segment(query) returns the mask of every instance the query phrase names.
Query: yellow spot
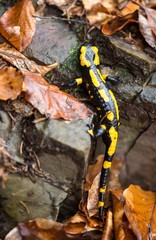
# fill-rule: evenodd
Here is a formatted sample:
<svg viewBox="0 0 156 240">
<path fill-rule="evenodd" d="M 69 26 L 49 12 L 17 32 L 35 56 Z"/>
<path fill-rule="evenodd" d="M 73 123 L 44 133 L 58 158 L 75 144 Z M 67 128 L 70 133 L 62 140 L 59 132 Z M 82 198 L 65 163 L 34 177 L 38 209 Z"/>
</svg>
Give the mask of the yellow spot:
<svg viewBox="0 0 156 240">
<path fill-rule="evenodd" d="M 103 168 L 106 169 L 111 167 L 112 162 L 106 161 L 104 161 Z"/>
<path fill-rule="evenodd" d="M 113 121 L 114 117 L 114 113 L 111 111 L 109 111 L 107 115 L 107 119 L 110 121 Z"/>
<path fill-rule="evenodd" d="M 92 128 L 91 130 L 90 128 L 87 132 L 92 136 L 94 136 Z"/>
<path fill-rule="evenodd" d="M 117 102 L 113 93 L 110 89 L 109 92 L 114 103 L 116 111 L 117 119 L 119 122 L 119 112 Z"/>
<path fill-rule="evenodd" d="M 92 82 L 95 87 L 99 87 L 100 85 L 100 84 L 93 70 L 90 69 L 89 72 Z"/>
<path fill-rule="evenodd" d="M 102 78 L 105 83 L 106 81 L 106 79 L 108 75 L 106 74 L 102 74 Z"/>
<path fill-rule="evenodd" d="M 109 98 L 106 94 L 104 90 L 105 89 L 99 89 L 98 91 L 100 95 L 103 99 L 105 102 L 109 102 Z"/>
<path fill-rule="evenodd" d="M 96 66 L 100 64 L 100 59 L 98 53 L 98 48 L 94 46 L 92 47 L 91 47 L 93 52 L 95 53 L 94 62 L 94 63 Z"/>
<path fill-rule="evenodd" d="M 104 188 L 100 188 L 99 191 L 101 193 L 105 193 L 106 191 L 106 185 Z"/>
<path fill-rule="evenodd" d="M 111 139 L 112 142 L 111 143 L 108 149 L 108 155 L 111 156 L 115 153 L 117 142 L 118 137 L 118 133 L 113 126 L 109 129 L 109 135 Z"/>
<path fill-rule="evenodd" d="M 106 82 L 104 78 L 103 77 L 103 76 L 98 68 L 97 71 L 100 77 L 103 82 Z"/>
<path fill-rule="evenodd" d="M 100 201 L 98 203 L 98 207 L 103 207 L 104 206 L 104 202 Z"/>
<path fill-rule="evenodd" d="M 100 107 L 96 107 L 96 108 L 99 112 L 101 109 Z"/>
<path fill-rule="evenodd" d="M 93 97 L 91 94 L 90 96 L 91 100 Z"/>
<path fill-rule="evenodd" d="M 74 80 L 77 82 L 77 86 L 78 85 L 82 84 L 83 80 L 82 78 L 77 78 Z"/>
<path fill-rule="evenodd" d="M 98 48 L 94 46 L 91 47 L 91 48 L 95 54 L 98 53 Z"/>
<path fill-rule="evenodd" d="M 106 130 L 106 125 L 101 125 L 99 126 Z"/>
<path fill-rule="evenodd" d="M 81 52 L 80 57 L 80 65 L 83 66 L 89 67 L 91 65 L 89 60 L 86 59 L 86 54 L 87 48 L 84 46 L 82 46 L 80 52 Z"/>
</svg>

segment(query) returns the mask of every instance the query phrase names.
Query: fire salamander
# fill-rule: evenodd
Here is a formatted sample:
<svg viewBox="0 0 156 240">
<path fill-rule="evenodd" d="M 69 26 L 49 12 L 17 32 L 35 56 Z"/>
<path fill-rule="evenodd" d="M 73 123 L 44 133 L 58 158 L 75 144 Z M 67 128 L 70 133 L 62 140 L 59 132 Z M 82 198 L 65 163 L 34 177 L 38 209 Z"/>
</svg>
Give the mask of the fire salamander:
<svg viewBox="0 0 156 240">
<path fill-rule="evenodd" d="M 113 157 L 115 152 L 118 138 L 119 114 L 118 106 L 114 95 L 107 85 L 107 81 L 115 82 L 118 80 L 108 75 L 101 75 L 99 68 L 100 60 L 97 47 L 88 45 L 80 47 L 80 66 L 82 67 L 83 79 L 79 78 L 74 81 L 67 86 L 72 87 L 78 85 L 84 82 L 91 100 L 95 107 L 96 107 L 97 113 L 99 120 L 99 124 L 92 129 L 88 130 L 91 135 L 96 138 L 102 136 L 103 141 L 106 146 L 106 148 L 101 174 L 99 192 L 99 201 L 98 205 L 100 218 L 103 216 L 104 208 L 104 198 L 106 190 L 106 183 L 109 172 L 112 162 Z"/>
</svg>

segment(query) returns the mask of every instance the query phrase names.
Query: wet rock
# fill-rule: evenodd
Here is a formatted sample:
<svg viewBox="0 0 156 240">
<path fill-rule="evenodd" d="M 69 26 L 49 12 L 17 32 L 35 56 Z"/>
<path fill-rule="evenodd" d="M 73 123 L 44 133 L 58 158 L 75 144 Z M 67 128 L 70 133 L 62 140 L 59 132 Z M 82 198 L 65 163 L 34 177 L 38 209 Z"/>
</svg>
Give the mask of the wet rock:
<svg viewBox="0 0 156 240">
<path fill-rule="evenodd" d="M 0 122 L 1 120 L 0 129 L 0 138 L 1 138 L 5 141 L 6 147 L 6 149 L 9 153 L 14 159 L 15 160 L 19 162 L 24 162 L 24 161 L 20 153 L 20 150 L 19 146 L 20 146 L 22 141 L 21 132 L 21 122 L 22 116 L 18 115 L 17 114 L 16 119 L 12 120 L 8 114 L 4 111 L 1 110 L 0 113 Z"/>
<path fill-rule="evenodd" d="M 39 151 L 38 155 L 41 162 L 41 167 L 57 179 L 64 184 L 66 183 L 70 188 L 70 192 L 74 191 L 75 192 L 74 188 L 80 189 L 82 186 L 82 182 L 84 178 L 88 164 L 89 157 L 91 144 L 91 140 L 89 135 L 86 131 L 86 125 L 89 121 L 89 119 L 83 120 L 68 122 L 61 120 L 49 120 L 35 124 L 39 135 L 42 135 L 42 144 Z M 76 180 L 79 179 L 79 181 Z"/>
<path fill-rule="evenodd" d="M 1 197 L 2 195 L 1 201 L 1 205 L 6 214 L 16 222 L 21 222 L 32 219 L 38 217 L 48 217 L 55 220 L 58 213 L 59 208 L 59 204 L 66 198 L 67 194 L 65 191 L 58 189 L 45 181 L 41 178 L 38 178 L 34 184 L 29 178 L 27 178 L 22 176 L 18 174 L 10 174 L 4 189 L 0 186 Z"/>
<path fill-rule="evenodd" d="M 135 145 L 131 148 L 127 154 L 124 165 L 121 172 L 120 177 L 120 179 L 124 187 L 126 187 L 131 183 L 140 185 L 143 188 L 147 190 L 156 191 L 156 185 L 155 187 L 156 179 L 156 170 L 155 166 L 156 158 L 155 150 L 156 138 L 156 122 L 153 122 L 148 129 L 140 134 L 136 140 Z"/>
<path fill-rule="evenodd" d="M 77 74 L 78 70 L 78 59 L 77 55 L 79 46 L 78 45 L 78 41 L 76 36 L 69 28 L 68 24 L 58 20 L 50 19 L 38 19 L 37 21 L 35 34 L 30 45 L 29 45 L 24 53 L 28 58 L 33 59 L 41 64 L 45 64 L 46 65 L 51 64 L 57 62 L 61 65 L 52 71 L 52 74 L 48 73 L 48 80 L 54 84 L 58 84 L 58 82 L 63 80 L 66 81 L 70 79 L 73 79 L 80 74 Z"/>
<path fill-rule="evenodd" d="M 127 43 L 117 36 L 104 36 L 104 45 L 107 50 L 107 52 L 105 55 L 106 58 L 111 59 L 111 60 L 115 66 L 124 66 L 124 68 L 129 69 L 129 70 L 139 81 L 139 78 L 143 79 L 145 77 L 143 76 L 148 76 L 152 71 L 156 69 L 156 60 L 152 58 L 136 46 L 133 44 L 129 44 Z"/>
<path fill-rule="evenodd" d="M 28 57 L 45 64 L 47 65 L 56 62 L 60 63 L 60 64 L 64 62 L 67 57 L 68 59 L 71 49 L 75 47 L 77 43 L 77 39 L 75 35 L 69 29 L 68 25 L 64 23 L 57 20 L 49 19 L 37 19 L 36 31 L 31 43 L 27 48 L 24 54 Z"/>
<path fill-rule="evenodd" d="M 42 122 L 36 123 L 34 127 L 32 124 L 28 124 L 25 129 L 25 139 L 30 147 L 35 150 L 37 157 L 39 160 L 41 169 L 50 176 L 52 180 L 50 183 L 58 188 L 65 190 L 68 193 L 66 197 L 66 204 L 69 196 L 69 198 L 76 193 L 79 192 L 78 199 L 73 198 L 73 201 L 78 202 L 81 196 L 81 191 L 83 183 L 86 173 L 91 152 L 91 140 L 89 134 L 85 131 L 87 130 L 86 125 L 90 123 L 91 119 L 80 120 L 69 122 L 62 120 L 58 120 L 50 119 Z M 64 202 L 64 207 L 61 208 L 60 216 L 65 216 L 64 210 L 68 207 Z M 32 132 L 34 137 L 30 136 Z"/>
<path fill-rule="evenodd" d="M 56 219 L 59 213 L 60 219 L 63 220 L 66 216 L 67 205 L 69 202 L 75 206 L 72 212 L 68 211 L 69 216 L 76 211 L 81 194 L 82 185 L 87 170 L 90 153 L 91 143 L 90 135 L 86 131 L 86 124 L 90 123 L 90 119 L 78 121 L 69 122 L 62 120 L 47 120 L 34 124 L 32 122 L 32 118 L 31 116 L 23 120 L 19 114 L 14 119 L 13 126 L 9 115 L 2 111 L 0 112 L 2 125 L 1 126 L 0 137 L 6 140 L 7 150 L 10 154 L 16 164 L 16 172 L 20 170 L 21 174 L 10 174 L 5 188 L 0 187 L 1 205 L 2 210 L 1 215 L 3 215 L 4 221 L 9 223 L 3 231 L 0 231 L 0 235 L 5 233 L 11 229 L 18 222 L 29 220 L 36 217 L 42 217 Z M 22 161 L 19 161 L 21 140 L 23 142 Z M 35 159 L 32 154 L 34 153 L 40 163 L 40 167 L 36 167 Z M 34 170 L 31 179 L 29 177 L 29 171 L 34 168 Z M 63 201 L 64 203 L 60 211 L 60 206 Z M 24 175 L 22 177 L 22 170 Z M 75 197 L 71 198 L 71 196 L 77 196 Z"/>
</svg>

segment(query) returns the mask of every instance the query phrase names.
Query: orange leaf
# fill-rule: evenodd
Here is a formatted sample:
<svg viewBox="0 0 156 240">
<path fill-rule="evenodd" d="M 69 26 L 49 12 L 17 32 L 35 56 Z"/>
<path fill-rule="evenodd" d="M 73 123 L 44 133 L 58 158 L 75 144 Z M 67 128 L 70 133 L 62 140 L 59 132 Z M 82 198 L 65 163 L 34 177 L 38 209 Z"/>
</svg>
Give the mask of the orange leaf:
<svg viewBox="0 0 156 240">
<path fill-rule="evenodd" d="M 0 74 L 0 99 L 3 100 L 11 99 L 13 100 L 17 98 L 17 97 L 21 92 L 22 91 L 23 77 L 22 73 L 20 71 L 16 71 L 16 69 L 12 67 L 5 67 L 1 69 Z"/>
<path fill-rule="evenodd" d="M 62 224 L 60 223 L 55 222 L 51 220 L 43 219 L 39 218 L 25 223 L 21 223 L 18 225 L 19 231 L 19 232 L 23 238 L 27 240 L 30 239 L 34 239 L 47 240 L 62 239 L 68 239 L 66 236 L 66 235 L 62 229 Z"/>
<path fill-rule="evenodd" d="M 151 191 L 146 191 L 142 190 L 139 186 L 136 186 L 132 185 L 124 191 L 123 196 L 125 197 L 126 203 L 124 208 L 125 212 L 130 224 L 133 231 L 137 237 L 137 239 L 154 239 L 154 236 L 156 236 L 156 193 L 150 192 Z"/>
<path fill-rule="evenodd" d="M 128 1 L 128 3 L 126 5 L 120 12 L 123 16 L 134 12 L 135 11 L 140 8 L 139 4 L 138 6 L 137 3 L 130 1 Z"/>
<path fill-rule="evenodd" d="M 137 22 L 137 11 L 134 12 L 126 15 L 125 16 L 116 18 L 110 21 L 104 25 L 103 25 L 102 29 L 102 33 L 106 35 L 111 35 L 113 34 L 124 27 L 127 24 L 131 22 Z"/>
<path fill-rule="evenodd" d="M 25 49 L 30 43 L 34 34 L 36 21 L 32 16 L 33 15 L 35 11 L 31 0 L 21 0 L 14 6 L 8 10 L 4 13 L 0 20 L 0 33 L 13 45 L 20 51 L 24 51 Z"/>
<path fill-rule="evenodd" d="M 40 111 L 41 114 L 45 114 L 47 116 L 45 117 L 54 118 L 63 118 L 67 120 L 71 120 L 80 119 L 87 117 L 91 114 L 91 111 L 82 103 L 77 99 L 70 95 L 63 92 L 59 90 L 59 88 L 53 85 L 49 85 L 46 81 L 40 74 L 32 73 L 31 73 L 26 70 L 22 70 L 22 72 L 25 76 L 25 77 L 26 99 L 36 108 Z"/>
<path fill-rule="evenodd" d="M 27 58 L 21 53 L 9 44 L 7 43 L 2 43 L 4 44 L 0 44 L 0 56 L 7 61 L 18 68 L 19 69 L 26 69 L 30 71 L 30 72 L 34 72 L 39 73 L 42 75 L 44 75 L 51 70 L 57 66 L 58 66 L 58 63 L 55 63 L 51 65 L 47 66 L 42 66 L 37 64 L 33 61 L 32 61 Z"/>
</svg>

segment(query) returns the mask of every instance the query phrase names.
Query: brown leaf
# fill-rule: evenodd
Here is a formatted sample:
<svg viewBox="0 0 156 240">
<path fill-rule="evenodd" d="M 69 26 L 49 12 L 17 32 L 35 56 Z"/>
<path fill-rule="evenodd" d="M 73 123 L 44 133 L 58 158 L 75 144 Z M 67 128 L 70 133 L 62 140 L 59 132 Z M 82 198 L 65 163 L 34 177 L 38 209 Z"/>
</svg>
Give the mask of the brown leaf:
<svg viewBox="0 0 156 240">
<path fill-rule="evenodd" d="M 97 159 L 96 163 L 89 166 L 88 171 L 86 177 L 85 183 L 83 189 L 84 191 L 88 191 L 91 187 L 91 185 L 92 185 L 95 178 L 101 171 L 103 160 L 104 156 L 102 155 L 101 155 L 97 157 Z"/>
<path fill-rule="evenodd" d="M 39 218 L 25 223 L 21 223 L 18 225 L 21 236 L 24 237 L 25 240 L 46 240 L 65 239 L 65 240 L 68 239 L 63 230 L 62 229 L 62 224 L 60 223 L 55 222 L 51 220 L 48 220 Z"/>
<path fill-rule="evenodd" d="M 156 37 L 156 10 L 149 8 L 145 8 L 144 6 L 144 9 L 146 13 L 149 25 L 152 31 L 155 35 Z"/>
<path fill-rule="evenodd" d="M 113 205 L 112 203 L 113 209 L 113 217 L 114 227 L 115 239 L 119 239 L 123 240 L 125 236 L 122 224 L 122 220 L 124 212 L 124 210 L 122 202 L 120 201 L 119 200 L 113 193 L 112 195 L 112 199 Z"/>
<path fill-rule="evenodd" d="M 124 16 L 128 14 L 132 13 L 140 8 L 141 7 L 134 2 L 130 1 L 128 1 L 126 5 L 125 4 L 124 8 L 119 12 Z"/>
<path fill-rule="evenodd" d="M 14 6 L 8 10 L 4 13 L 0 20 L 0 33 L 13 45 L 20 51 L 24 51 L 25 49 L 30 43 L 34 34 L 36 21 L 34 17 L 31 15 L 33 15 L 35 11 L 31 0 L 21 0 Z"/>
<path fill-rule="evenodd" d="M 68 224 L 63 227 L 64 231 L 69 234 L 76 235 L 74 234 L 79 234 L 83 232 L 84 232 L 86 223 L 84 222 L 78 222 L 74 223 L 70 222 Z"/>
<path fill-rule="evenodd" d="M 17 226 L 19 227 L 19 232 L 22 237 L 22 239 L 27 240 L 58 240 L 68 240 L 72 239 L 76 240 L 80 240 L 84 239 L 93 240 L 95 239 L 100 240 L 100 235 L 97 239 L 95 236 L 97 235 L 92 231 L 88 231 L 88 237 L 86 237 L 86 233 L 83 237 L 83 234 L 72 235 L 66 234 L 66 233 L 63 228 L 63 224 L 57 222 L 51 221 L 53 220 L 41 219 L 39 218 L 25 223 L 21 223 Z M 74 239 L 73 237 L 74 235 Z"/>
<path fill-rule="evenodd" d="M 0 44 L 0 56 L 7 61 L 18 68 L 19 69 L 26 69 L 30 71 L 31 72 L 39 73 L 43 76 L 44 75 L 51 70 L 57 66 L 58 66 L 58 63 L 53 64 L 48 66 L 41 66 L 37 64 L 33 61 L 32 61 L 27 58 L 21 53 L 9 44 L 7 43 L 2 43 L 4 44 Z"/>
<path fill-rule="evenodd" d="M 155 49 L 156 49 L 156 39 L 150 26 L 149 27 L 149 23 L 147 19 L 144 15 L 142 11 L 143 10 L 139 10 L 139 26 L 140 30 L 146 41 L 149 45 Z"/>
<path fill-rule="evenodd" d="M 82 211 L 83 211 L 90 217 L 95 215 L 98 211 L 97 205 L 98 203 L 99 188 L 99 184 L 101 171 L 103 160 L 103 155 L 101 155 L 97 157 L 97 162 L 94 164 L 90 165 L 87 173 L 85 183 L 83 187 L 83 194 L 85 197 L 87 192 L 87 198 L 84 197 L 82 201 L 80 206 Z"/>
<path fill-rule="evenodd" d="M 0 90 L 1 88 L 0 95 L 0 99 L 3 100 L 11 99 L 13 100 L 17 98 L 17 97 L 21 92 L 22 91 L 23 77 L 22 73 L 20 71 L 16 71 L 16 69 L 12 67 L 3 67 L 0 72 Z"/>
<path fill-rule="evenodd" d="M 116 5 L 114 2 L 115 1 L 104 1 L 96 0 L 92 1 L 84 0 L 82 1 L 87 14 L 87 18 L 91 26 L 92 25 L 99 25 L 107 23 L 107 22 L 113 18 L 112 13 L 111 15 L 111 10 L 113 11 Z"/>
<path fill-rule="evenodd" d="M 92 9 L 94 10 L 95 6 L 97 6 L 98 3 L 100 7 L 101 6 L 105 8 L 105 12 L 107 8 L 107 12 L 110 12 L 112 9 L 113 11 L 116 6 L 116 3 L 112 0 L 102 1 L 104 0 L 82 0 L 82 2 L 84 6 L 84 7 L 87 12 Z"/>
<path fill-rule="evenodd" d="M 102 239 L 100 240 L 112 240 L 113 236 L 113 220 L 112 211 L 109 209 L 107 213 L 106 221 L 104 229 L 102 236 Z"/>
<path fill-rule="evenodd" d="M 91 114 L 91 111 L 82 103 L 77 99 L 70 95 L 59 90 L 59 88 L 53 85 L 49 85 L 46 81 L 40 74 L 32 73 L 31 73 L 26 70 L 21 70 L 22 72 L 25 76 L 25 81 L 26 97 L 27 101 L 31 103 L 35 108 L 39 110 L 41 114 L 45 114 L 47 118 L 63 118 L 67 120 L 72 120 L 81 119 L 87 117 Z"/>
<path fill-rule="evenodd" d="M 137 237 L 137 239 L 155 239 L 152 237 L 156 236 L 156 193 L 151 192 L 149 191 L 145 191 L 143 190 L 138 186 L 131 185 L 129 188 L 124 191 L 123 196 L 125 197 L 126 203 L 124 207 L 125 213 L 128 219 L 130 224 L 133 231 Z"/>
<path fill-rule="evenodd" d="M 96 215 L 98 212 L 98 207 L 99 191 L 99 186 L 101 171 L 100 172 L 94 179 L 91 187 L 88 192 L 87 207 L 87 209 L 89 217 Z"/>
<path fill-rule="evenodd" d="M 116 18 L 110 21 L 104 25 L 102 27 L 102 33 L 106 35 L 111 35 L 118 31 L 119 30 L 120 30 L 127 24 L 131 22 L 135 22 L 139 21 L 136 19 L 138 18 L 137 15 L 137 11 L 134 12 L 126 15 L 125 16 Z"/>
</svg>

